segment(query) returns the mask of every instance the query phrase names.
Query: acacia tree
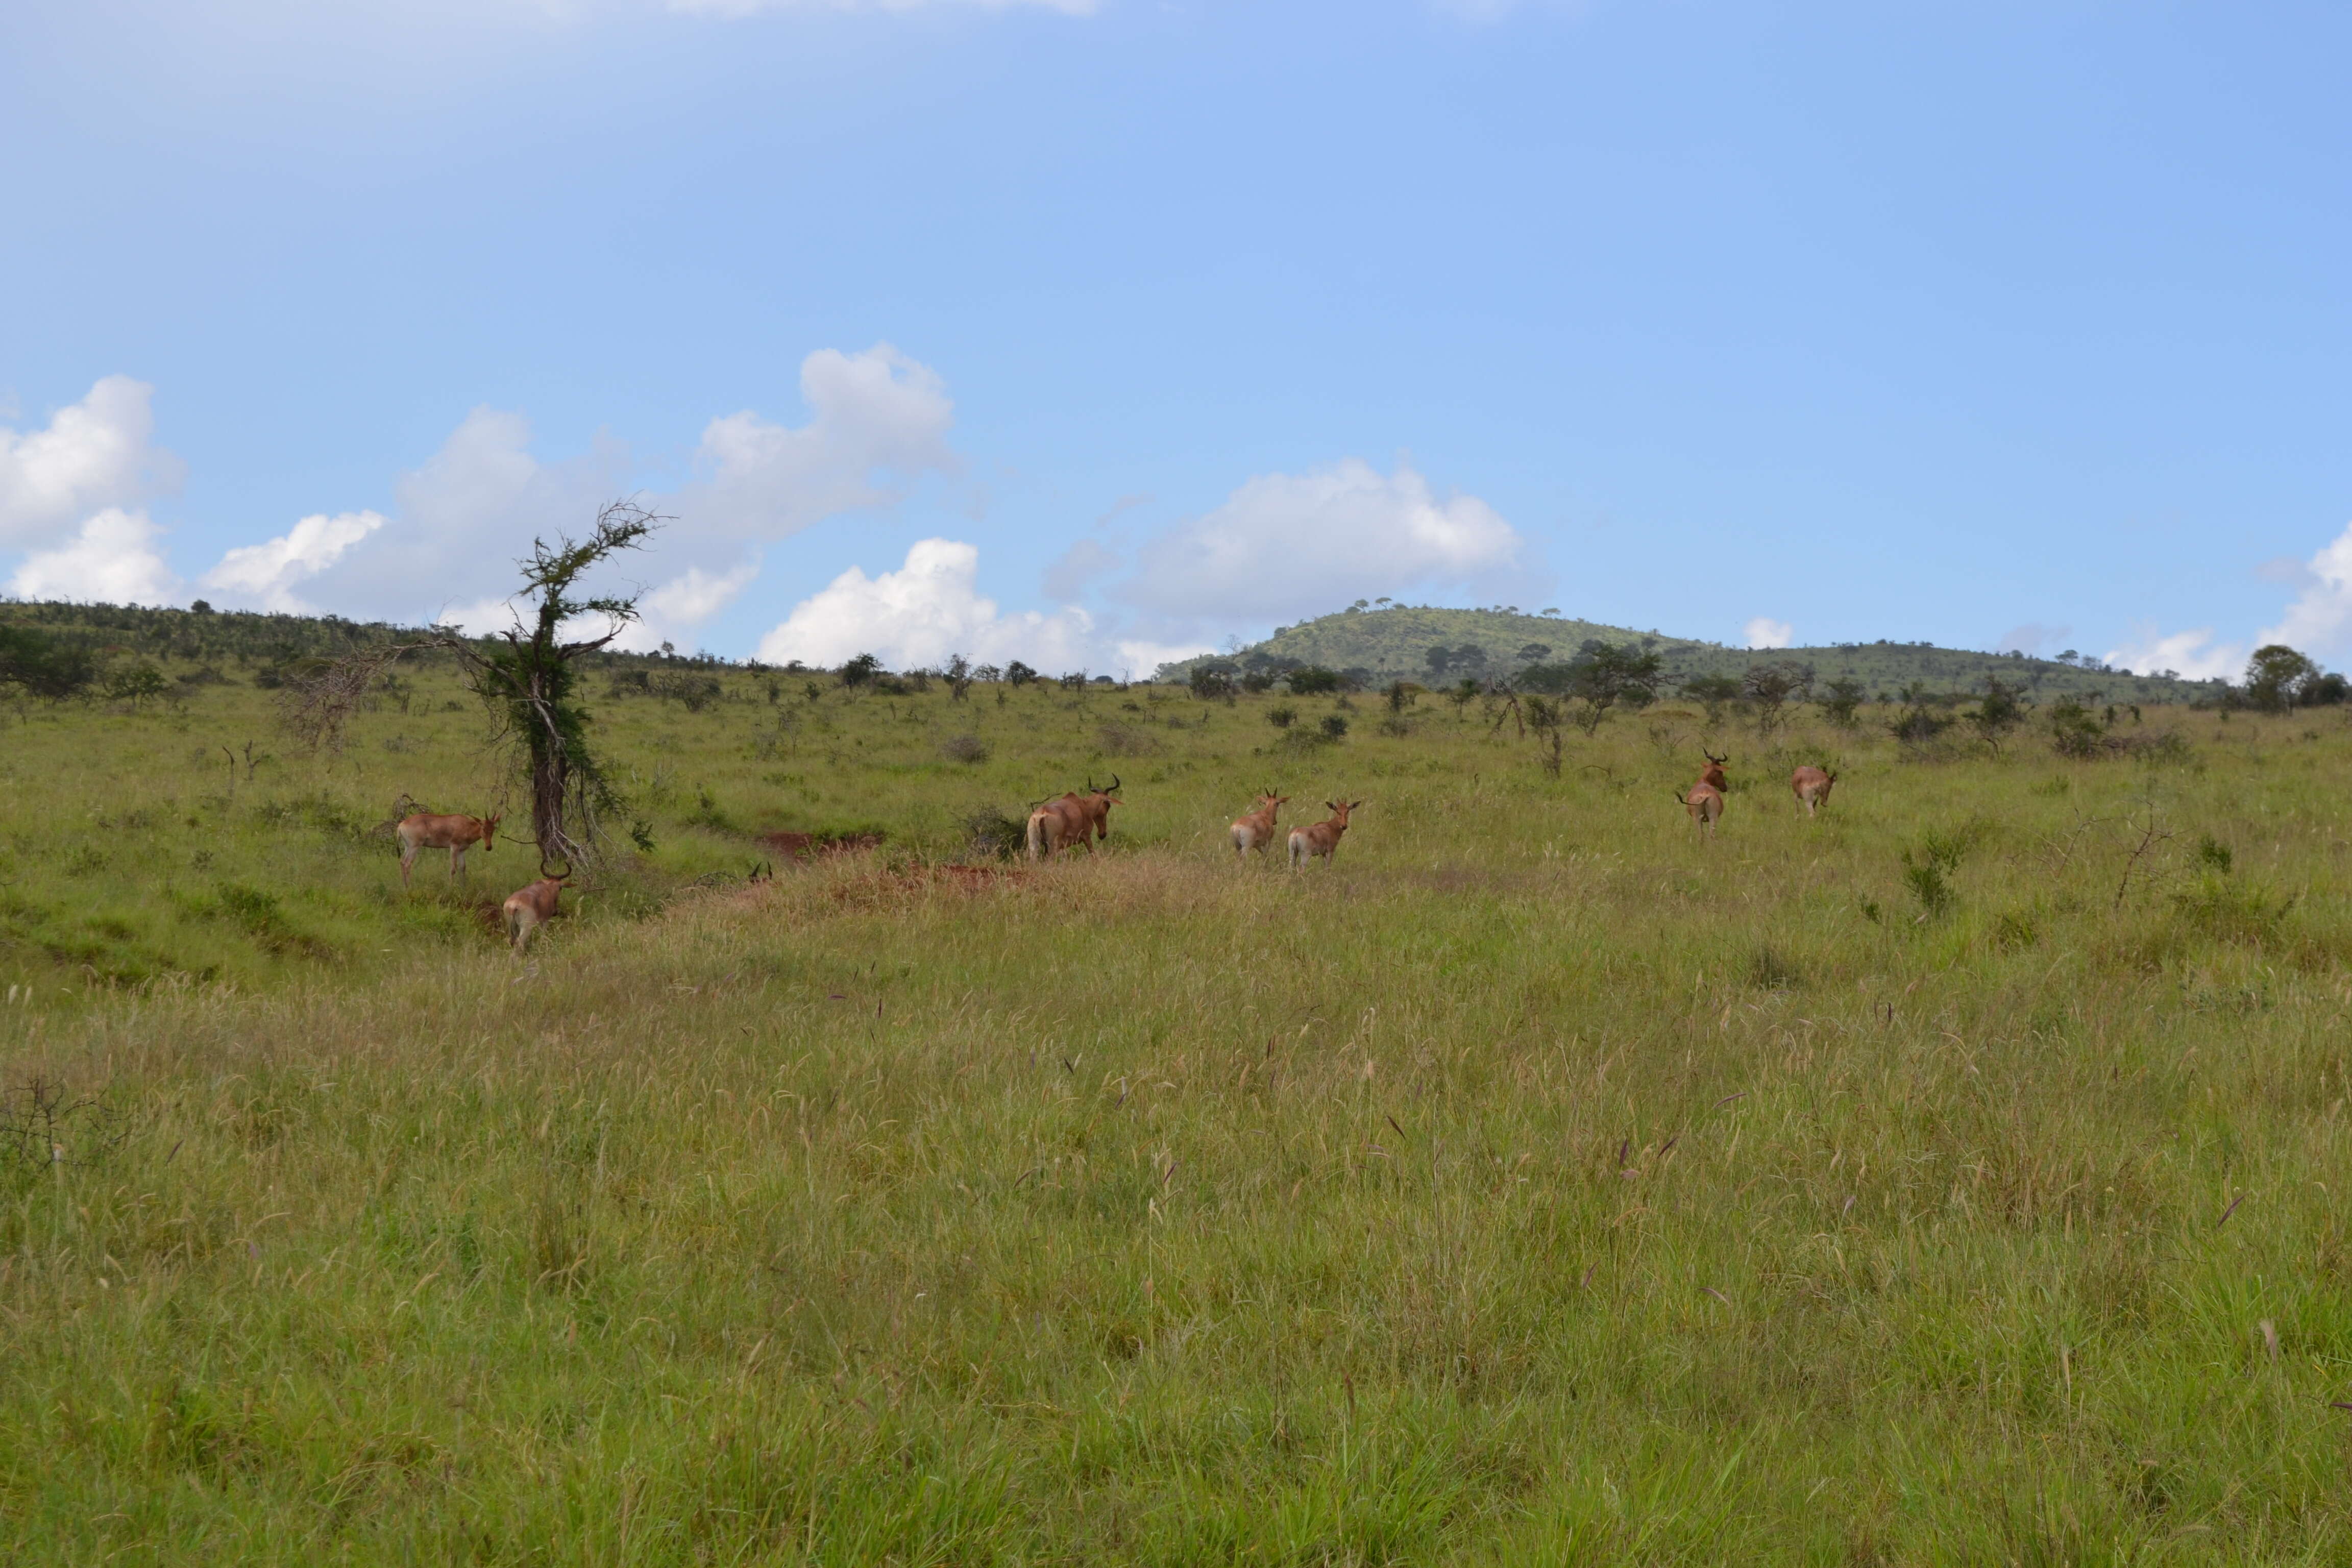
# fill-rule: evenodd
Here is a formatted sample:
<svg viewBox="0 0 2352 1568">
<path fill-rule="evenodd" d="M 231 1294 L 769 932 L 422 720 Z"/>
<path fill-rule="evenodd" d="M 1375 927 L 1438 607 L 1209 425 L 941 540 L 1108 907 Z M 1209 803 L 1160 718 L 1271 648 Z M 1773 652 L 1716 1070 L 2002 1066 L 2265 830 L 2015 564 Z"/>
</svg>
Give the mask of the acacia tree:
<svg viewBox="0 0 2352 1568">
<path fill-rule="evenodd" d="M 630 500 L 616 500 L 601 509 L 590 536 L 578 542 L 561 534 L 553 546 L 534 538 L 532 555 L 520 562 L 530 621 L 519 620 L 486 647 L 454 636 L 437 641 L 466 663 L 470 685 L 497 715 L 502 735 L 515 743 L 526 757 L 534 837 L 542 858 L 585 859 L 597 835 L 596 812 L 615 803 L 614 793 L 586 738 L 590 717 L 572 697 L 578 658 L 607 645 L 639 616 L 636 595 L 581 595 L 576 587 L 583 574 L 621 552 L 636 549 L 666 520 Z M 602 636 L 566 642 L 565 628 L 584 616 L 601 616 L 609 627 Z"/>
</svg>

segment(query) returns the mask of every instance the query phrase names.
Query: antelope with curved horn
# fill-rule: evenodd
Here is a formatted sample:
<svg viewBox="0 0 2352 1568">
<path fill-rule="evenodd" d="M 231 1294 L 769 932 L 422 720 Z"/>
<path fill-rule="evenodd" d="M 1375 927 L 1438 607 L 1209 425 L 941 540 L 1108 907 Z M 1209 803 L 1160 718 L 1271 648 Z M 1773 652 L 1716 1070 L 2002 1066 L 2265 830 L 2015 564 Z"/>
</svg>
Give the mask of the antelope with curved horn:
<svg viewBox="0 0 2352 1568">
<path fill-rule="evenodd" d="M 502 915 L 512 952 L 519 955 L 524 952 L 536 928 L 558 915 L 558 897 L 571 868 L 558 874 L 549 874 L 543 862 L 541 878 L 509 896 L 503 901 Z"/>
<path fill-rule="evenodd" d="M 1824 770 L 1809 765 L 1801 765 L 1795 769 L 1791 777 L 1791 788 L 1798 803 L 1809 817 L 1814 816 L 1819 806 L 1826 804 L 1838 776 L 1834 770 Z"/>
<path fill-rule="evenodd" d="M 1279 806 L 1290 798 L 1269 792 L 1260 795 L 1255 809 L 1233 822 L 1228 832 L 1238 861 L 1244 859 L 1247 851 L 1254 849 L 1263 856 L 1276 837 L 1276 824 Z"/>
<path fill-rule="evenodd" d="M 1342 803 L 1326 801 L 1327 807 L 1333 815 L 1325 821 L 1294 828 L 1287 837 L 1288 864 L 1293 871 L 1302 868 L 1309 858 L 1319 858 L 1330 864 L 1339 840 L 1349 826 L 1350 812 L 1366 803 L 1360 800 Z"/>
<path fill-rule="evenodd" d="M 1123 803 L 1117 797 L 1121 785 L 1119 776 L 1116 774 L 1108 788 L 1098 788 L 1088 775 L 1086 795 L 1073 795 L 1066 797 L 1074 801 L 1086 815 L 1092 837 L 1089 841 L 1090 852 L 1093 840 L 1107 841 L 1108 815 L 1111 807 Z"/>
<path fill-rule="evenodd" d="M 414 813 L 402 819 L 394 830 L 400 847 L 400 868 L 404 888 L 409 885 L 412 867 L 424 848 L 447 848 L 450 854 L 450 876 L 453 880 L 459 874 L 467 850 L 478 842 L 485 853 L 492 852 L 494 831 L 503 814 L 495 813 L 484 818 L 457 815 Z"/>
</svg>

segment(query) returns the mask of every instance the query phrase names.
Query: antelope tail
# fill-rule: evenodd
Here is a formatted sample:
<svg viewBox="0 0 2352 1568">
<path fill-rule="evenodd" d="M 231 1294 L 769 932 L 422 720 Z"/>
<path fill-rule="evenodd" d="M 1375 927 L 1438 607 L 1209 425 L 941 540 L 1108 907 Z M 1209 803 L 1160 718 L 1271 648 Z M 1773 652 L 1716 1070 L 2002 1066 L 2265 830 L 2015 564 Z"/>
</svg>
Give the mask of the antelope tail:
<svg viewBox="0 0 2352 1568">
<path fill-rule="evenodd" d="M 1044 859 L 1046 837 L 1045 817 L 1042 813 L 1033 813 L 1026 825 L 1027 850 L 1031 860 Z"/>
</svg>

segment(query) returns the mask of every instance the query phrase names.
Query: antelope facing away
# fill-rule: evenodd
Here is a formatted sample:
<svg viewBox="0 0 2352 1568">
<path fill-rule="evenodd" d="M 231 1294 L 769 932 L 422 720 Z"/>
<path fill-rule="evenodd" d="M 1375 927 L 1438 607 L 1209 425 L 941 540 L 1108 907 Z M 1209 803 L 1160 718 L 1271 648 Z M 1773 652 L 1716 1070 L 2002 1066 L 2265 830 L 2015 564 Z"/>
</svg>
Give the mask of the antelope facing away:
<svg viewBox="0 0 2352 1568">
<path fill-rule="evenodd" d="M 1290 798 L 1268 793 L 1259 795 L 1256 808 L 1232 823 L 1229 834 L 1238 861 L 1244 858 L 1246 851 L 1255 849 L 1263 856 L 1276 837 L 1276 822 L 1279 806 Z"/>
<path fill-rule="evenodd" d="M 1348 827 L 1350 812 L 1366 803 L 1360 801 L 1339 803 L 1326 801 L 1327 807 L 1333 815 L 1326 821 L 1295 827 L 1287 837 L 1288 863 L 1294 871 L 1303 868 L 1310 857 L 1319 858 L 1330 863 L 1341 837 Z"/>
<path fill-rule="evenodd" d="M 416 813 L 406 816 L 397 825 L 396 835 L 400 847 L 400 868 L 404 888 L 409 884 L 412 868 L 419 854 L 425 848 L 447 848 L 450 853 L 450 876 L 453 880 L 459 874 L 467 850 L 478 842 L 486 854 L 493 849 L 493 834 L 503 814 L 493 814 L 484 819 L 460 815 Z"/>
<path fill-rule="evenodd" d="M 558 898 L 564 880 L 571 872 L 547 876 L 542 864 L 542 877 L 507 898 L 502 906 L 503 918 L 512 951 L 519 955 L 525 952 L 536 927 L 556 917 Z"/>
<path fill-rule="evenodd" d="M 1026 821 L 1025 835 L 1026 852 L 1031 860 L 1050 860 L 1064 847 L 1082 841 L 1090 842 L 1092 821 L 1075 795 L 1050 798 L 1033 810 Z"/>
<path fill-rule="evenodd" d="M 1791 778 L 1792 792 L 1801 806 L 1809 817 L 1814 815 L 1819 805 L 1826 804 L 1837 778 L 1835 771 L 1825 771 L 1807 764 L 1795 769 Z"/>
<path fill-rule="evenodd" d="M 1728 756 L 1718 757 L 1702 751 L 1707 764 L 1696 784 L 1678 796 L 1694 824 L 1697 826 L 1704 837 L 1710 837 L 1716 821 L 1723 815 L 1727 781 L 1724 767 Z"/>
</svg>

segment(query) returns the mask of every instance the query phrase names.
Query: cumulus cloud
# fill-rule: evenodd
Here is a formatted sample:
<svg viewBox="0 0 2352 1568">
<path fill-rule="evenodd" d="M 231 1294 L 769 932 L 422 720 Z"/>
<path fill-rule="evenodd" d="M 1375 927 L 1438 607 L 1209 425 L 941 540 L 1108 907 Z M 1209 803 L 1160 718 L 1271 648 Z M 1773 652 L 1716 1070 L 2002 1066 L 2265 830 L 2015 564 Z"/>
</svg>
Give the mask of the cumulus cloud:
<svg viewBox="0 0 2352 1568">
<path fill-rule="evenodd" d="M 386 521 L 379 512 L 367 510 L 332 515 L 315 514 L 301 519 L 285 534 L 259 544 L 231 549 L 200 581 L 200 586 L 221 594 L 234 603 L 249 604 L 268 611 L 292 614 L 316 614 L 315 607 L 293 594 L 294 585 L 328 569 L 353 547 L 384 526 Z"/>
<path fill-rule="evenodd" d="M 2340 656 L 2352 641 L 2352 524 L 2312 557 L 2300 575 L 2301 590 L 2280 622 L 2259 632 L 2257 645 L 2282 643 L 2315 657 Z"/>
<path fill-rule="evenodd" d="M 1748 620 L 1743 628 L 1746 647 L 1755 650 L 1789 648 L 1794 637 L 1791 624 L 1767 616 L 1758 616 Z"/>
<path fill-rule="evenodd" d="M 1265 475 L 1248 480 L 1214 510 L 1176 525 L 1141 548 L 1135 574 L 1114 590 L 1119 598 L 1172 620 L 1227 623 L 1292 618 L 1363 596 L 1422 585 L 1525 586 L 1522 536 L 1483 500 L 1469 496 L 1436 497 L 1423 478 L 1402 459 L 1389 476 L 1357 458 L 1306 473 Z"/>
<path fill-rule="evenodd" d="M 2103 663 L 2142 674 L 2173 674 L 2192 679 L 2235 679 L 2242 673 L 2250 653 L 2246 644 L 2217 640 L 2212 627 L 2166 635 L 2150 626 L 2142 626 L 2126 645 L 2105 653 Z"/>
<path fill-rule="evenodd" d="M 896 668 L 928 667 L 960 652 L 978 662 L 1002 663 L 1016 658 L 1051 673 L 1098 667 L 1106 656 L 1122 651 L 1097 642 L 1095 620 L 1083 609 L 1006 614 L 977 590 L 978 548 L 969 543 L 934 537 L 912 544 L 900 569 L 870 577 L 855 565 L 800 605 L 759 644 L 758 657 L 765 662 L 833 665 L 868 651 Z M 1151 668 L 1131 654 L 1124 668 L 1147 675 Z M 1157 650 L 1137 643 L 1137 654 L 1158 662 Z"/>
<path fill-rule="evenodd" d="M 2339 658 L 2352 649 L 2352 524 L 2305 563 L 2269 562 L 2258 570 L 2268 580 L 2295 582 L 2301 589 L 2277 623 L 2258 630 L 2251 643 L 2220 640 L 2210 627 L 2167 635 L 2151 626 L 2138 628 L 2132 642 L 2105 655 L 2106 663 L 2146 674 L 2171 669 L 2193 679 L 2242 677 L 2252 647 L 2282 643 L 2319 659 Z"/>
<path fill-rule="evenodd" d="M 152 446 L 152 386 L 121 374 L 100 378 L 83 399 L 56 411 L 46 428 L 24 433 L 0 427 L 0 548 L 30 548 L 51 542 L 109 507 L 131 507 L 177 487 L 184 468 L 173 454 Z"/>
<path fill-rule="evenodd" d="M 9 579 L 8 591 L 20 598 L 89 601 L 118 604 L 161 605 L 179 596 L 180 582 L 152 545 L 162 531 L 142 510 L 109 507 L 88 518 L 69 539 L 55 547 L 31 552 Z"/>
<path fill-rule="evenodd" d="M 748 410 L 712 420 L 706 428 L 695 460 L 700 480 L 678 497 L 678 510 L 692 515 L 698 526 L 755 539 L 779 540 L 837 513 L 889 504 L 903 492 L 877 479 L 885 472 L 904 479 L 928 471 L 953 472 L 958 462 L 947 441 L 954 409 L 940 374 L 885 342 L 855 354 L 823 349 L 806 356 L 800 369 L 800 387 L 812 418 L 798 427 L 772 424 Z"/>
</svg>

